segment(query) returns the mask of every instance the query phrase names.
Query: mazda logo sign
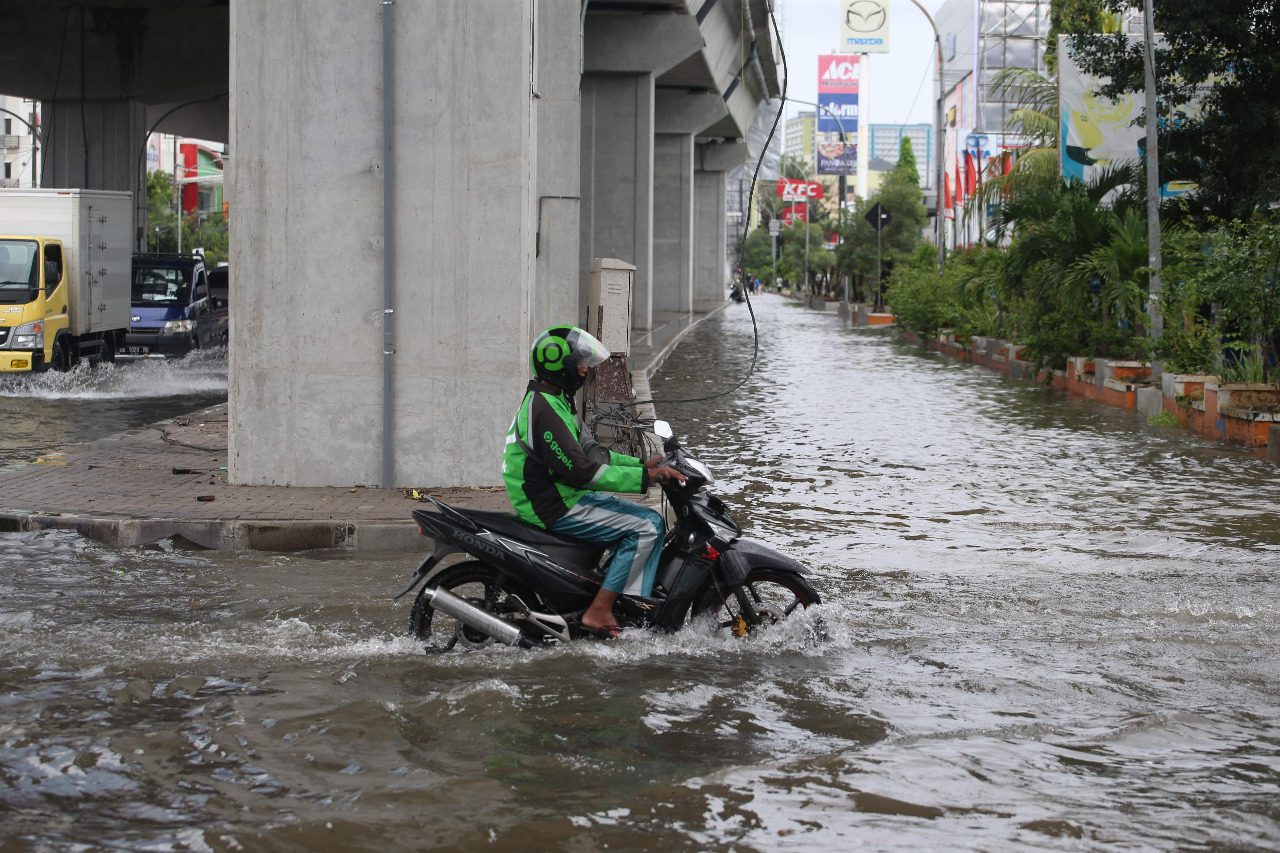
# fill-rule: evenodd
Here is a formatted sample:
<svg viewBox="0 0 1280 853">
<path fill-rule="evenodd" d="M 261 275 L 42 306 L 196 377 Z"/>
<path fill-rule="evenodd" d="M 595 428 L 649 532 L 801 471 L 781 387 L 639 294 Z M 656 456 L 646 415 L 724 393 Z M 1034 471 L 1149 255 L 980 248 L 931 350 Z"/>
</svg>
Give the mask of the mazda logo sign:
<svg viewBox="0 0 1280 853">
<path fill-rule="evenodd" d="M 854 0 L 846 5 L 845 18 L 846 27 L 850 30 L 857 32 L 875 32 L 883 28 L 886 22 L 887 12 L 883 4 L 877 0 Z"/>
</svg>

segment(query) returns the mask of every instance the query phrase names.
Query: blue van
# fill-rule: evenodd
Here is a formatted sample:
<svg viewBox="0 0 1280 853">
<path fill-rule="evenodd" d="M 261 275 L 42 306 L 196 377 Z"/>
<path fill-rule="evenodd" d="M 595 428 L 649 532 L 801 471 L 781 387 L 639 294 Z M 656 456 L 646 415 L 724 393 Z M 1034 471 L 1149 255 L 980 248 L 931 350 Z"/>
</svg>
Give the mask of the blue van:
<svg viewBox="0 0 1280 853">
<path fill-rule="evenodd" d="M 182 357 L 195 348 L 211 344 L 211 331 L 204 320 L 209 310 L 209 285 L 203 259 L 200 255 L 166 254 L 134 254 L 132 266 L 132 286 L 130 328 L 118 353 L 118 357 Z"/>
</svg>

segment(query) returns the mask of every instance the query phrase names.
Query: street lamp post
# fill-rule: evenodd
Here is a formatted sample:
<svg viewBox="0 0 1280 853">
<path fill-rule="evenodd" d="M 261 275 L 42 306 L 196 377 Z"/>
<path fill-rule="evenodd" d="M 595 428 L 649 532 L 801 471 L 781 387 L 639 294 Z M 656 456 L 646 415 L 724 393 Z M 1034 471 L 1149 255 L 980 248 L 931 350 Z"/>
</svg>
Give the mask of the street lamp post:
<svg viewBox="0 0 1280 853">
<path fill-rule="evenodd" d="M 1146 141 L 1146 178 L 1149 284 L 1148 304 L 1149 330 L 1153 338 L 1161 338 L 1163 333 L 1163 320 L 1160 310 L 1159 300 L 1162 283 L 1161 278 L 1162 253 L 1159 211 L 1160 184 L 1158 166 L 1158 123 L 1156 80 L 1154 61 L 1154 29 L 1152 0 L 1144 0 L 1144 54 Z"/>
<path fill-rule="evenodd" d="M 944 238 L 943 193 L 944 169 L 943 154 L 945 146 L 945 133 L 943 121 L 943 72 L 944 64 L 941 37 L 933 17 L 921 4 L 918 0 L 910 0 L 925 16 L 934 32 L 936 56 L 936 70 L 938 90 L 936 102 L 936 130 L 937 138 L 935 156 L 936 169 L 935 186 L 936 205 L 935 224 L 937 248 L 937 263 L 938 273 L 942 271 L 945 254 Z"/>
</svg>

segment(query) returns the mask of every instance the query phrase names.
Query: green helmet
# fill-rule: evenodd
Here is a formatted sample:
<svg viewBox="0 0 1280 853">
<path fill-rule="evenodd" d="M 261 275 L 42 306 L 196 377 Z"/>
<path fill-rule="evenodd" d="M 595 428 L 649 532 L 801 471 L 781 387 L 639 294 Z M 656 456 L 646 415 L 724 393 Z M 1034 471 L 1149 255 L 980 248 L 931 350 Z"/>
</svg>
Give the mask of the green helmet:
<svg viewBox="0 0 1280 853">
<path fill-rule="evenodd" d="M 583 329 L 572 326 L 554 326 L 541 333 L 535 340 L 531 349 L 531 367 L 535 377 L 555 385 L 570 394 L 575 393 L 584 381 L 576 369 L 580 366 L 595 367 L 607 360 L 610 353 L 599 341 Z"/>
</svg>

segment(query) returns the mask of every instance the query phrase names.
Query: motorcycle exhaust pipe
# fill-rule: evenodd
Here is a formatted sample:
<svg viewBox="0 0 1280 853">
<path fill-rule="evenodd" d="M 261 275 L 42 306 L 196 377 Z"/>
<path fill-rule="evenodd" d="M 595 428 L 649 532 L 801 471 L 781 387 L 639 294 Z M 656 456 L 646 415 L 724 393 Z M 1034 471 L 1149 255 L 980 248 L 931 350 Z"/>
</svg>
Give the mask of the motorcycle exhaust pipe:
<svg viewBox="0 0 1280 853">
<path fill-rule="evenodd" d="M 468 626 L 506 645 L 526 647 L 530 645 L 520 630 L 512 624 L 478 608 L 445 589 L 439 588 L 428 588 L 425 592 L 428 596 L 427 604 L 434 609 L 453 617 Z"/>
</svg>

